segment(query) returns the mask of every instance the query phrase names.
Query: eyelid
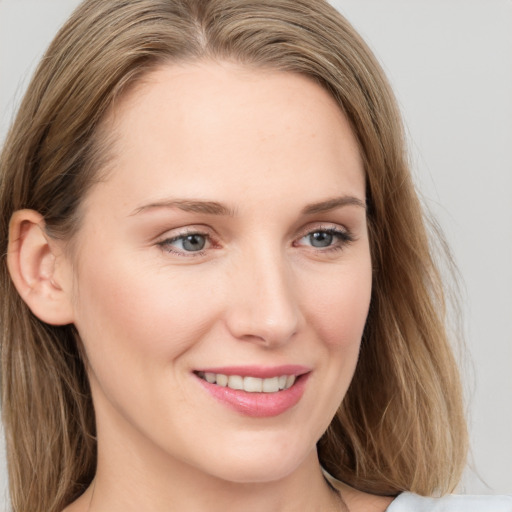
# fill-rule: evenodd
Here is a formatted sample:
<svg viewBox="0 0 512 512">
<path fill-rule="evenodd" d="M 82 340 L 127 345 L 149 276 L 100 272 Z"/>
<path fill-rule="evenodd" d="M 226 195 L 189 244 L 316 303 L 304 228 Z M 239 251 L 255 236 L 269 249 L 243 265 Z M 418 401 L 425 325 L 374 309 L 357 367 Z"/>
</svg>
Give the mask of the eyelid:
<svg viewBox="0 0 512 512">
<path fill-rule="evenodd" d="M 299 231 L 296 240 L 300 239 L 310 234 L 320 231 L 339 233 L 339 234 L 346 235 L 354 239 L 351 230 L 346 227 L 339 224 L 331 223 L 320 223 L 318 224 L 310 224 Z"/>
</svg>

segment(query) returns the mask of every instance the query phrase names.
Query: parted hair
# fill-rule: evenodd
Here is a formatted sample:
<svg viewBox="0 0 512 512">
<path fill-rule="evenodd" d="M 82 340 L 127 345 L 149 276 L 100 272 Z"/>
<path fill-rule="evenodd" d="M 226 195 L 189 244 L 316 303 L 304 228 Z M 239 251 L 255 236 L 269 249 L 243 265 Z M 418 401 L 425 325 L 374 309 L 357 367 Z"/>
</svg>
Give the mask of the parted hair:
<svg viewBox="0 0 512 512">
<path fill-rule="evenodd" d="M 86 0 L 80 5 L 54 39 L 36 71 L 5 142 L 0 158 L 0 226 L 1 388 L 11 497 L 13 512 L 58 512 L 79 496 L 92 481 L 97 463 L 94 412 L 80 337 L 73 325 L 51 326 L 37 319 L 18 295 L 8 273 L 6 258 L 10 218 L 16 210 L 30 208 L 43 215 L 49 236 L 71 241 L 80 226 L 80 205 L 92 183 L 99 178 L 108 158 L 108 139 L 103 122 L 117 99 L 152 70 L 166 64 L 203 60 L 230 61 L 257 68 L 287 71 L 306 76 L 328 90 L 348 119 L 357 140 L 365 167 L 373 283 L 371 304 L 361 346 L 360 357 L 352 383 L 329 428 L 318 442 L 319 459 L 326 472 L 354 487 L 371 493 L 393 495 L 405 490 L 425 495 L 442 494 L 456 487 L 466 458 L 466 431 L 459 375 L 447 335 L 445 295 L 428 234 L 427 225 L 411 178 L 399 111 L 383 71 L 364 41 L 335 9 L 322 0 Z"/>
</svg>

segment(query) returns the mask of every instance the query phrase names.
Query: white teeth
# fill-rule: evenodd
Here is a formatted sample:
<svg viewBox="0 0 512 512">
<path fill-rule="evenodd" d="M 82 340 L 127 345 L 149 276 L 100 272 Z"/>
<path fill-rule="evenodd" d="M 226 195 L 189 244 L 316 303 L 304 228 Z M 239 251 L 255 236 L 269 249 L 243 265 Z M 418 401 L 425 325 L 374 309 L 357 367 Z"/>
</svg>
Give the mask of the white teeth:
<svg viewBox="0 0 512 512">
<path fill-rule="evenodd" d="M 262 392 L 263 390 L 263 380 L 259 378 L 251 377 L 244 377 L 244 382 L 243 380 L 244 385 L 243 387 L 244 391 L 249 392 Z"/>
<path fill-rule="evenodd" d="M 295 382 L 296 378 L 294 375 L 289 375 L 291 376 L 287 376 L 286 384 L 285 385 L 285 389 L 287 389 L 291 387 Z"/>
<path fill-rule="evenodd" d="M 275 378 L 271 378 L 263 379 L 263 391 L 267 393 L 274 393 L 278 391 L 279 391 L 279 378 L 277 377 L 273 377 Z"/>
<path fill-rule="evenodd" d="M 228 382 L 227 386 L 232 389 L 237 390 L 241 390 L 244 388 L 243 379 L 241 376 L 233 375 L 228 377 Z"/>
<path fill-rule="evenodd" d="M 215 383 L 216 381 L 216 374 L 212 373 L 205 373 L 204 377 L 207 382 L 211 383 Z"/>
<path fill-rule="evenodd" d="M 228 377 L 225 375 L 221 374 L 217 374 L 216 377 L 216 384 L 220 386 L 225 387 L 228 385 Z"/>
<path fill-rule="evenodd" d="M 278 377 L 266 378 L 265 379 L 248 376 L 244 377 L 236 375 L 232 375 L 228 376 L 224 374 L 217 374 L 208 372 L 202 373 L 200 371 L 199 376 L 208 382 L 219 386 L 226 387 L 236 390 L 243 390 L 250 393 L 273 393 L 290 388 L 295 382 L 297 376 L 291 375 L 283 375 Z"/>
</svg>

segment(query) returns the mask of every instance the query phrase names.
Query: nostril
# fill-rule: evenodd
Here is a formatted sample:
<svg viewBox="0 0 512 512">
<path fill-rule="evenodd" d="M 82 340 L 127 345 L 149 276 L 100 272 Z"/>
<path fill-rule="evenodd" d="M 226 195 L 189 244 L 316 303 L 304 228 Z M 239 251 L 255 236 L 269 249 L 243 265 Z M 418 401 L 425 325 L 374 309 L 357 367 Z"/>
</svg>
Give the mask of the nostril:
<svg viewBox="0 0 512 512">
<path fill-rule="evenodd" d="M 256 317 L 253 311 L 253 316 L 245 318 L 232 318 L 229 324 L 229 330 L 235 337 L 243 341 L 257 343 L 270 347 L 281 345 L 291 341 L 297 333 L 297 323 L 295 320 L 291 321 L 273 322 L 266 322 Z"/>
</svg>

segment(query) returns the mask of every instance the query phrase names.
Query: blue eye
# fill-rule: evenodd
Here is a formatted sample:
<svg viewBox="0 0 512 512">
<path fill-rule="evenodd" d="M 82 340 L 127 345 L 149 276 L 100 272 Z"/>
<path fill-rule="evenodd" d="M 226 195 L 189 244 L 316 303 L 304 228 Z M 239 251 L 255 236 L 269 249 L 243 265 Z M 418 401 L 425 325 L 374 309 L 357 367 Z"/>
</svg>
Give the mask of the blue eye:
<svg viewBox="0 0 512 512">
<path fill-rule="evenodd" d="M 330 232 L 322 231 L 318 231 L 307 235 L 306 239 L 308 237 L 310 244 L 314 247 L 322 248 L 324 247 L 328 247 L 332 245 L 334 239 L 334 235 Z"/>
<path fill-rule="evenodd" d="M 188 252 L 200 252 L 207 246 L 208 236 L 197 233 L 191 233 L 178 236 L 174 238 L 165 240 L 159 244 L 170 252 L 175 252 L 179 253 Z"/>
<path fill-rule="evenodd" d="M 175 241 L 186 251 L 193 252 L 203 250 L 206 244 L 206 237 L 202 235 L 198 234 L 192 234 L 180 237 Z"/>
<path fill-rule="evenodd" d="M 349 232 L 339 229 L 330 228 L 326 229 L 319 229 L 310 232 L 304 236 L 298 241 L 298 245 L 304 245 L 319 249 L 342 249 L 345 245 L 353 240 L 353 239 Z"/>
</svg>

